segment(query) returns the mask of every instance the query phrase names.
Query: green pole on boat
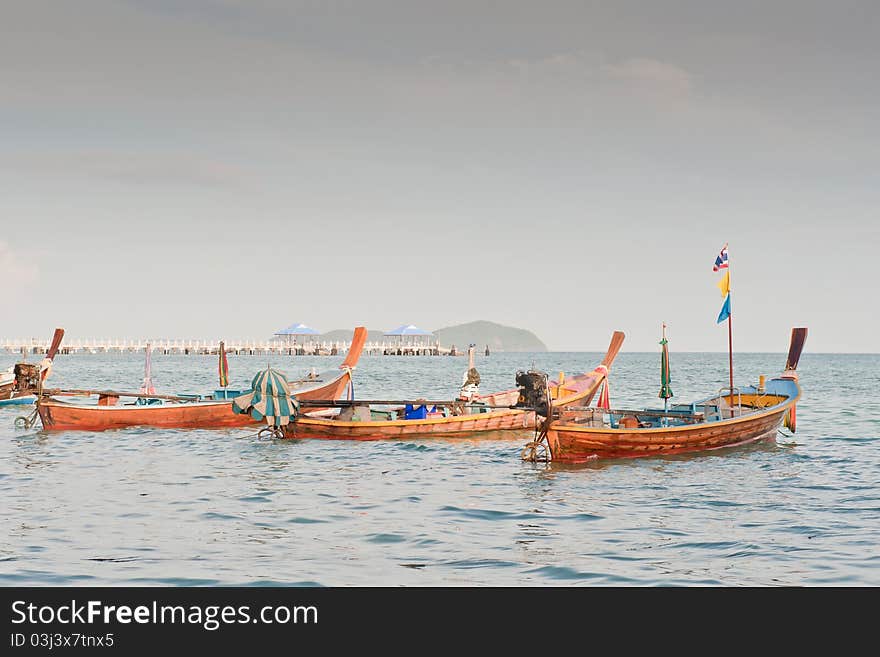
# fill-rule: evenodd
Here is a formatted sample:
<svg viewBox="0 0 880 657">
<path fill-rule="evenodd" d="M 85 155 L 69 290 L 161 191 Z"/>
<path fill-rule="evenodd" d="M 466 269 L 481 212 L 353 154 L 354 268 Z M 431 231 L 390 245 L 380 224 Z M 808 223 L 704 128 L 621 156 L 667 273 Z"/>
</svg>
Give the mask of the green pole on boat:
<svg viewBox="0 0 880 657">
<path fill-rule="evenodd" d="M 671 378 L 669 362 L 668 343 L 666 336 L 666 324 L 662 323 L 662 338 L 659 344 L 661 345 L 661 388 L 658 396 L 664 400 L 664 413 L 668 412 L 668 399 L 674 396 L 671 387 Z M 668 419 L 664 417 L 663 423 L 668 424 Z"/>
</svg>

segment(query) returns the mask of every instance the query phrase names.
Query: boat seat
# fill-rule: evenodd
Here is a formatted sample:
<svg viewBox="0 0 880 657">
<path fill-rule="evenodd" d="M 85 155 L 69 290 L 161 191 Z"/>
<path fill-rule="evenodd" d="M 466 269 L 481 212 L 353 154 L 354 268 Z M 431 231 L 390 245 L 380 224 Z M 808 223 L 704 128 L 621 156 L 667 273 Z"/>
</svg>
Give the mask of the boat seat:
<svg viewBox="0 0 880 657">
<path fill-rule="evenodd" d="M 722 417 L 717 404 L 705 404 L 703 410 L 703 415 L 706 422 L 720 421 Z"/>
</svg>

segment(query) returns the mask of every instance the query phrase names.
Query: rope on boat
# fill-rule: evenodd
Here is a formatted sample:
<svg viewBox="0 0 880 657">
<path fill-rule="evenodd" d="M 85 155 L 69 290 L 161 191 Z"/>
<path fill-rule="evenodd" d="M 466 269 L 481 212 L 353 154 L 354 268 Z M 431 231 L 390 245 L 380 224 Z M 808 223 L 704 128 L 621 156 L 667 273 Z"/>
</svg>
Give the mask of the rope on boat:
<svg viewBox="0 0 880 657">
<path fill-rule="evenodd" d="M 539 416 L 536 411 L 535 436 L 533 440 L 525 445 L 521 451 L 521 460 L 529 462 L 544 462 L 548 463 L 553 459 L 547 438 L 547 434 L 554 415 L 552 401 L 548 387 L 546 390 L 547 399 L 546 400 L 547 415 L 541 423 L 539 420 Z"/>
<path fill-rule="evenodd" d="M 284 431 L 281 427 L 273 426 L 268 426 L 259 430 L 256 434 L 257 439 L 284 439 Z"/>
<path fill-rule="evenodd" d="M 30 415 L 17 417 L 14 422 L 15 428 L 29 429 L 35 425 L 38 415 L 38 411 L 35 407 L 35 409 Z"/>
<path fill-rule="evenodd" d="M 777 434 L 782 437 L 787 439 L 791 439 L 795 438 L 794 433 L 785 431 L 781 428 L 777 428 Z M 776 442 L 779 446 L 792 448 L 797 446 L 797 442 L 781 443 Z"/>
<path fill-rule="evenodd" d="M 521 460 L 528 462 L 549 462 L 550 460 L 549 453 L 543 440 L 536 440 L 526 444 L 521 451 Z"/>
</svg>

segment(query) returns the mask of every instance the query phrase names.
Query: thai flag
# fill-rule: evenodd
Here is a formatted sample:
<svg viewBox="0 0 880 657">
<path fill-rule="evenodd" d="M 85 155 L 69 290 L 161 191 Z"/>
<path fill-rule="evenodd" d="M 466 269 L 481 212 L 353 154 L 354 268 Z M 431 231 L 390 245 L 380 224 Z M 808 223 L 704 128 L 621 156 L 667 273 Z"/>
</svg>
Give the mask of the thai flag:
<svg viewBox="0 0 880 657">
<path fill-rule="evenodd" d="M 721 250 L 719 255 L 716 258 L 715 263 L 713 267 L 713 271 L 717 272 L 717 271 L 728 268 L 728 257 L 727 244 Z"/>
</svg>

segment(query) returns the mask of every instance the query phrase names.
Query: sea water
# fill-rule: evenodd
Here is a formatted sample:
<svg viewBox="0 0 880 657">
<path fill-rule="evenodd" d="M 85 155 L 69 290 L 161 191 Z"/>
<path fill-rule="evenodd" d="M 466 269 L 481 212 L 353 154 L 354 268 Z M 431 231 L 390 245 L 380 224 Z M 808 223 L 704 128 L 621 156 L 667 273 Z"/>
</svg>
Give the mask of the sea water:
<svg viewBox="0 0 880 657">
<path fill-rule="evenodd" d="M 578 466 L 520 462 L 520 450 L 528 434 L 510 439 L 411 439 L 383 442 L 261 440 L 251 428 L 227 430 L 175 430 L 134 428 L 97 433 L 14 428 L 14 419 L 29 407 L 0 407 L 0 584 L 5 585 L 809 585 L 880 585 L 880 402 L 876 396 L 880 355 L 805 355 L 799 364 L 804 397 L 798 407 L 798 432 L 770 443 L 703 454 L 601 462 Z M 354 376 L 358 398 L 452 398 L 463 379 L 465 358 L 363 356 Z M 143 354 L 59 355 L 49 383 L 58 387 L 138 389 L 142 376 Z M 484 392 L 512 388 L 516 369 L 580 372 L 594 368 L 602 354 L 576 353 L 494 354 L 476 358 Z M 659 354 L 621 353 L 611 370 L 611 404 L 629 408 L 659 405 Z M 688 401 L 711 395 L 727 383 L 727 354 L 671 353 L 674 401 Z M 216 356 L 157 355 L 153 356 L 153 377 L 159 393 L 206 392 L 216 388 Z M 240 387 L 269 362 L 292 377 L 337 366 L 343 358 L 229 356 L 231 386 Z M 783 354 L 737 354 L 735 366 L 738 385 L 780 372 Z M 0 370 L 16 361 L 15 355 L 0 353 Z"/>
</svg>

